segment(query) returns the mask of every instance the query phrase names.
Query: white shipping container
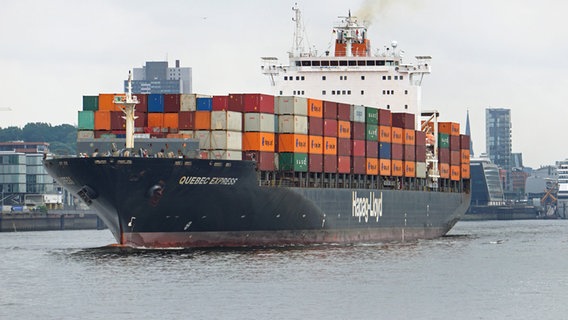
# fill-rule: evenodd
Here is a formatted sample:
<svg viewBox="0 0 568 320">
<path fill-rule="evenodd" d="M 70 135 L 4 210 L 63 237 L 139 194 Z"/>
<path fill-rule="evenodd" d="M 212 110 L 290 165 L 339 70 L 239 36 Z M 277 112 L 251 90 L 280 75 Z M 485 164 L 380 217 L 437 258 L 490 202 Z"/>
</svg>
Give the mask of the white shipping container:
<svg viewBox="0 0 568 320">
<path fill-rule="evenodd" d="M 133 135 L 134 139 L 147 139 L 151 138 L 150 134 L 148 133 L 134 133 Z"/>
<path fill-rule="evenodd" d="M 195 138 L 199 140 L 199 148 L 202 150 L 207 150 L 211 149 L 211 131 L 203 130 L 198 130 L 200 131 L 195 131 Z"/>
<path fill-rule="evenodd" d="M 211 111 L 211 129 L 214 130 L 242 131 L 242 113 L 233 111 Z"/>
<path fill-rule="evenodd" d="M 242 151 L 238 150 L 213 150 L 209 152 L 209 159 L 213 159 L 232 160 L 242 160 Z"/>
<path fill-rule="evenodd" d="M 78 133 L 78 140 L 85 139 L 94 139 L 94 131 L 88 130 L 79 130 Z"/>
<path fill-rule="evenodd" d="M 196 99 L 197 95 L 195 94 L 181 94 L 180 99 L 180 111 L 196 111 Z"/>
<path fill-rule="evenodd" d="M 307 112 L 308 108 L 307 98 L 298 97 L 292 96 L 278 96 L 275 100 L 275 113 L 279 114 L 290 115 L 300 115 L 307 116 Z"/>
<path fill-rule="evenodd" d="M 426 178 L 426 176 L 427 164 L 424 162 L 416 162 L 416 177 L 419 178 Z"/>
<path fill-rule="evenodd" d="M 178 133 L 181 134 L 185 135 L 190 139 L 194 139 L 195 137 L 195 132 L 191 130 L 179 130 Z"/>
<path fill-rule="evenodd" d="M 275 133 L 275 118 L 274 114 L 260 113 L 245 113 L 245 132 L 266 132 Z"/>
<path fill-rule="evenodd" d="M 290 115 L 279 115 L 279 133 L 287 133 L 308 134 L 308 116 Z"/>
<path fill-rule="evenodd" d="M 211 131 L 211 140 L 210 149 L 215 150 L 242 150 L 242 132 L 230 131 Z"/>
<path fill-rule="evenodd" d="M 351 105 L 350 112 L 350 121 L 357 122 L 365 123 L 365 106 L 359 105 Z"/>
</svg>

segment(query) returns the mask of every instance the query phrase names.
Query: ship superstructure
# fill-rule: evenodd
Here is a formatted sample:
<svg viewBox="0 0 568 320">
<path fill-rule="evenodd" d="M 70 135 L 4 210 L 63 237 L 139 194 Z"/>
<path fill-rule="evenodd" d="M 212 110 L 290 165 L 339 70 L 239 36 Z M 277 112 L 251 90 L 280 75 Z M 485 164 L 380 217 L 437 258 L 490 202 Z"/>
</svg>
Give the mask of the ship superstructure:
<svg viewBox="0 0 568 320">
<path fill-rule="evenodd" d="M 263 73 L 269 77 L 274 89 L 274 95 L 293 95 L 360 105 L 372 106 L 397 112 L 407 112 L 419 115 L 421 111 L 421 87 L 423 76 L 431 72 L 431 56 L 417 56 L 414 63 L 403 62 L 404 51 L 398 47 L 398 43 L 394 41 L 382 50 L 372 50 L 370 41 L 367 37 L 367 26 L 349 13 L 334 26 L 335 41 L 334 52 L 327 51 L 319 55 L 313 50 L 303 50 L 302 21 L 299 8 L 293 8 L 295 15 L 296 29 L 293 48 L 290 52 L 288 65 L 281 65 L 276 57 L 263 57 Z"/>
<path fill-rule="evenodd" d="M 557 180 L 558 184 L 557 203 L 557 215 L 563 218 L 568 218 L 568 160 L 557 161 Z"/>
</svg>

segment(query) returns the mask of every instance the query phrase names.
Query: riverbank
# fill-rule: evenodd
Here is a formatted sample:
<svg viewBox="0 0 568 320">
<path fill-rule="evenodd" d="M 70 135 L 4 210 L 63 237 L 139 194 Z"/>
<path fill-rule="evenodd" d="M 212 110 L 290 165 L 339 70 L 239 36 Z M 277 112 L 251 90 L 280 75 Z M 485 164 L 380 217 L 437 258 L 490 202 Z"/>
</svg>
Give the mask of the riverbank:
<svg viewBox="0 0 568 320">
<path fill-rule="evenodd" d="M 102 229 L 106 228 L 103 222 L 97 216 L 93 210 L 54 210 L 47 213 L 0 213 L 0 232 L 42 231 L 55 230 L 74 230 L 97 229 Z"/>
</svg>

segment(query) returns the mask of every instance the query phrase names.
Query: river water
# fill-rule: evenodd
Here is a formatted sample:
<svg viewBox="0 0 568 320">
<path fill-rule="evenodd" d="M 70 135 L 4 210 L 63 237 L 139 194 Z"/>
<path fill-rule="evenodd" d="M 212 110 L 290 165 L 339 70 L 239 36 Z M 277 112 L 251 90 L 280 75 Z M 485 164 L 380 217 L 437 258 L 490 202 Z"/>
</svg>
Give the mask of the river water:
<svg viewBox="0 0 568 320">
<path fill-rule="evenodd" d="M 105 246 L 115 241 L 108 230 L 0 233 L 0 319 L 564 319 L 568 318 L 568 220 L 527 220 L 523 221 L 460 221 L 449 235 L 440 239 L 396 244 L 375 244 L 348 246 L 320 246 L 284 249 L 150 251 L 121 252 Z"/>
</svg>

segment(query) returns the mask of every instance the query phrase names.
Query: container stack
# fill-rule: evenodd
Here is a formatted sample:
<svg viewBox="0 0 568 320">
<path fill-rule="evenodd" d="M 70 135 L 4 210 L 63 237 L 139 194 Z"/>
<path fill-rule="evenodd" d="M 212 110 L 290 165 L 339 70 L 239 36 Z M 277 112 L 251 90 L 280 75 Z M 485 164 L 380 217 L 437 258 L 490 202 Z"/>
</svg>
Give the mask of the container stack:
<svg viewBox="0 0 568 320">
<path fill-rule="evenodd" d="M 135 94 L 140 102 L 136 107 L 135 133 L 141 137 L 152 137 L 193 138 L 198 139 L 202 158 L 236 160 L 254 160 L 260 172 L 305 173 L 294 176 L 300 179 L 307 177 L 314 182 L 330 179 L 344 184 L 351 180 L 344 176 L 350 174 L 357 179 L 366 179 L 370 177 L 395 178 L 412 184 L 416 178 L 423 179 L 427 177 L 426 155 L 435 138 L 415 128 L 415 115 L 407 113 L 392 113 L 388 110 L 292 96 L 276 96 L 261 94 L 231 94 L 224 96 L 206 96 L 194 94 Z M 83 109 L 78 114 L 78 139 L 120 137 L 126 132 L 122 112 L 115 103 L 115 97 L 125 94 L 102 94 L 95 96 L 83 96 Z M 438 127 L 438 158 L 440 177 L 449 181 L 469 180 L 469 136 L 459 134 L 459 124 L 451 122 L 439 122 Z"/>
<path fill-rule="evenodd" d="M 366 124 L 366 107 L 359 105 L 352 105 L 350 114 L 351 128 L 351 173 L 359 175 L 366 174 L 366 140 L 365 136 Z"/>
<path fill-rule="evenodd" d="M 278 115 L 278 143 L 277 147 L 278 157 L 278 165 L 277 170 L 283 171 L 304 172 L 308 172 L 308 135 L 307 112 L 307 99 L 305 98 L 290 96 L 281 96 L 276 99 L 276 108 Z"/>
<path fill-rule="evenodd" d="M 249 94 L 244 96 L 244 104 L 245 110 L 243 122 L 243 159 L 248 160 L 253 160 L 257 162 L 257 168 L 262 171 L 274 171 L 275 167 L 275 123 L 274 106 L 275 102 L 273 96 L 261 94 Z"/>
</svg>

